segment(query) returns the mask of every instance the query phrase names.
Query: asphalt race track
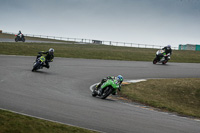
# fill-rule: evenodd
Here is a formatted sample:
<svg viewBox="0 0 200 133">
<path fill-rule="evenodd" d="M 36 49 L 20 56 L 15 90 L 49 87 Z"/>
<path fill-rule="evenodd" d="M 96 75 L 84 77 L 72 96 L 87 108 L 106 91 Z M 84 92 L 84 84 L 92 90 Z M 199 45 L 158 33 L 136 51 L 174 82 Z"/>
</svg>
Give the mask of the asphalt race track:
<svg viewBox="0 0 200 133">
<path fill-rule="evenodd" d="M 64 123 L 86 128 L 92 129 L 103 132 L 114 133 L 185 133 L 200 133 L 200 121 L 170 114 L 143 108 L 133 103 L 132 104 L 109 98 L 105 100 L 95 98 L 91 96 L 90 86 L 98 82 L 103 78 L 110 75 L 114 75 L 115 76 L 119 74 L 123 75 L 125 79 L 136 79 L 159 78 L 200 78 L 200 64 L 194 63 L 173 63 L 169 62 L 166 66 L 160 64 L 154 65 L 150 62 L 122 61 L 96 60 L 63 58 L 55 58 L 54 62 L 50 63 L 50 69 L 43 68 L 37 72 L 31 72 L 33 62 L 36 57 L 20 56 L 8 56 L 0 55 L 0 108 L 15 111 L 33 116 Z"/>
</svg>

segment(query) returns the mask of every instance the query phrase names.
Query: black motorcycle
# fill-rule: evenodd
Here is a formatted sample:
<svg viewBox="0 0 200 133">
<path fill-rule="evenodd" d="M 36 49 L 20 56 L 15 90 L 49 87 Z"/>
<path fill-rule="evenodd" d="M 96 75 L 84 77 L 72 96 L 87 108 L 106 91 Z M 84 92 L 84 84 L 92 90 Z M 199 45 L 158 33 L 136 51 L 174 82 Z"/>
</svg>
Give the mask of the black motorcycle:
<svg viewBox="0 0 200 133">
<path fill-rule="evenodd" d="M 16 42 L 20 41 L 25 42 L 25 38 L 23 34 L 19 35 L 14 35 L 16 36 L 15 41 Z"/>
</svg>

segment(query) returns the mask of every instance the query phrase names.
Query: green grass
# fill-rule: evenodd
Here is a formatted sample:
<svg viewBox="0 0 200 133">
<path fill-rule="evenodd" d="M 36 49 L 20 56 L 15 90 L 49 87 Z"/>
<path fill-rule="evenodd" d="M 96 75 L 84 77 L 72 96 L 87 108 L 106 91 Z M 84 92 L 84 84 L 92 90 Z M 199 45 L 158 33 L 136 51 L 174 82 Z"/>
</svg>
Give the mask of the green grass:
<svg viewBox="0 0 200 133">
<path fill-rule="evenodd" d="M 118 60 L 137 61 L 151 61 L 154 59 L 155 55 L 156 49 L 135 48 L 129 47 L 110 46 L 106 45 L 86 44 L 57 44 L 49 43 L 51 44 L 45 43 L 24 43 L 20 42 L 16 43 L 1 42 L 0 45 L 0 54 L 11 55 L 19 55 L 32 56 L 36 56 L 38 51 L 46 51 L 51 47 L 55 49 L 55 57 L 77 58 L 94 59 Z M 200 63 L 200 51 L 182 51 L 174 50 L 170 62 L 179 62 L 196 63 Z"/>
<path fill-rule="evenodd" d="M 95 131 L 88 130 L 76 127 L 66 125 L 48 121 L 35 118 L 18 114 L 3 110 L 0 110 L 0 133 L 95 133 Z"/>
<path fill-rule="evenodd" d="M 176 112 L 180 114 L 181 115 L 191 116 L 195 117 L 200 118 L 200 79 L 198 78 L 192 78 L 188 79 L 151 79 L 144 82 L 141 82 L 127 85 L 123 86 L 122 90 L 120 93 L 120 95 L 129 99 L 133 101 L 137 102 L 165 110 L 167 111 Z"/>
<path fill-rule="evenodd" d="M 74 42 L 70 41 L 59 40 L 46 38 L 34 37 L 25 36 L 26 41 L 27 40 L 31 40 L 44 41 L 58 42 L 64 42 L 68 43 L 72 43 Z M 0 38 L 14 39 L 13 40 L 14 42 L 15 36 L 15 35 L 10 34 L 0 33 Z"/>
</svg>

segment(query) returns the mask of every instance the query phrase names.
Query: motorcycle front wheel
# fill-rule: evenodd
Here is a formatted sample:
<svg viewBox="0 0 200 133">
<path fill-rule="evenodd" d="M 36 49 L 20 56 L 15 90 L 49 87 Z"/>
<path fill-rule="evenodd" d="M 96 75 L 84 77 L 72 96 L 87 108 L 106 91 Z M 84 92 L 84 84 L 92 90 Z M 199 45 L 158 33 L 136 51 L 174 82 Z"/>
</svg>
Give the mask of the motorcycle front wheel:
<svg viewBox="0 0 200 133">
<path fill-rule="evenodd" d="M 109 88 L 111 87 L 106 87 L 106 88 L 103 93 L 100 97 L 101 99 L 105 99 L 106 98 L 112 93 L 113 89 Z"/>
<path fill-rule="evenodd" d="M 41 63 L 36 62 L 33 67 L 32 72 L 36 71 L 38 68 L 40 64 Z"/>
<path fill-rule="evenodd" d="M 15 38 L 15 42 L 18 42 L 18 40 L 19 39 Z"/>
<path fill-rule="evenodd" d="M 157 63 L 157 59 L 156 57 L 153 61 L 153 64 L 156 64 Z"/>
</svg>

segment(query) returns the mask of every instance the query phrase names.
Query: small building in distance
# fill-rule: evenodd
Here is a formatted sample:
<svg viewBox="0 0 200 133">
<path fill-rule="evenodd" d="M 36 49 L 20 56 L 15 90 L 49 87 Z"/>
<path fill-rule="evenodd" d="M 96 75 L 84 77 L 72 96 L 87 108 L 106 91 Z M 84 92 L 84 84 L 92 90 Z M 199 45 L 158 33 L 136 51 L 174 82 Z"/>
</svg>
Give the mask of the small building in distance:
<svg viewBox="0 0 200 133">
<path fill-rule="evenodd" d="M 200 43 L 199 45 L 197 44 L 180 44 L 179 46 L 179 50 L 187 50 L 200 51 Z"/>
<path fill-rule="evenodd" d="M 102 44 L 102 41 L 98 40 L 92 40 L 92 43 L 97 44 Z"/>
</svg>

